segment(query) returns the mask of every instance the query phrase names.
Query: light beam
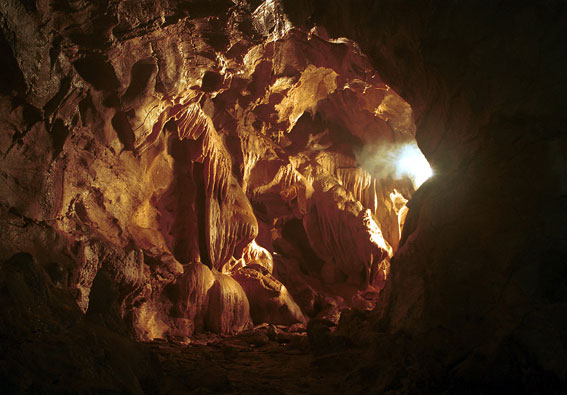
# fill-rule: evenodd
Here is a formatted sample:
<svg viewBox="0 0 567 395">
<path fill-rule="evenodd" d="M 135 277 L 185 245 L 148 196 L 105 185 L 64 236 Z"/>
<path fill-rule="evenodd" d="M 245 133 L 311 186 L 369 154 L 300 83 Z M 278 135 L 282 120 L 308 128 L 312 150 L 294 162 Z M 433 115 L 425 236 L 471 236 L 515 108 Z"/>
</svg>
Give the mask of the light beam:
<svg viewBox="0 0 567 395">
<path fill-rule="evenodd" d="M 409 176 L 412 180 L 416 189 L 420 187 L 425 181 L 433 175 L 433 172 L 427 160 L 418 147 L 414 144 L 409 144 L 402 146 L 396 154 L 395 166 L 396 170 L 396 177 Z"/>
</svg>

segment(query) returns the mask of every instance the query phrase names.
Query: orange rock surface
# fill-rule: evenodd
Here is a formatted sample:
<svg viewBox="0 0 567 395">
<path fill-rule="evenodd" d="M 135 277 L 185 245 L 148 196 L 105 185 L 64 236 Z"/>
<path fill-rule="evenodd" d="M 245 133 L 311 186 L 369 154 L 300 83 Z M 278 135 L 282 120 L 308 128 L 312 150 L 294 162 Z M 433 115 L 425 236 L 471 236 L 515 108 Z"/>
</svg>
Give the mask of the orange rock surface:
<svg viewBox="0 0 567 395">
<path fill-rule="evenodd" d="M 89 311 L 92 286 L 101 270 L 109 274 L 120 290 L 120 314 L 140 339 L 189 336 L 196 331 L 239 332 L 253 322 L 293 323 L 318 313 L 312 306 L 318 300 L 337 297 L 348 301 L 361 290 L 381 288 L 388 273 L 390 258 L 399 241 L 398 209 L 388 196 L 396 189 L 408 199 L 414 191 L 409 180 L 383 174 L 359 160 L 362 145 L 383 147 L 413 141 L 415 130 L 411 109 L 379 76 L 355 43 L 346 39 L 329 39 L 323 29 L 304 30 L 292 27 L 277 4 L 267 5 L 235 24 L 242 16 L 236 8 L 223 17 L 184 16 L 157 29 L 137 26 L 145 11 L 125 3 L 113 28 L 101 36 L 102 43 L 82 43 L 79 31 L 62 37 L 56 54 L 52 52 L 53 71 L 36 71 L 57 77 L 30 97 L 31 105 L 16 104 L 9 96 L 3 96 L 3 115 L 12 120 L 5 130 L 15 141 L 2 158 L 7 182 L 3 184 L 2 199 L 11 209 L 4 217 L 19 215 L 45 225 L 57 240 L 52 255 L 37 254 L 45 265 L 56 258 L 66 274 L 64 287 L 77 290 L 76 301 L 83 311 Z M 49 243 L 25 236 L 9 236 L 1 246 L 4 256 L 22 249 L 44 251 Z M 51 10 L 50 27 L 61 32 L 97 11 L 89 8 L 74 12 L 68 21 L 64 11 Z M 36 49 L 17 47 L 25 60 Z M 46 121 L 28 115 L 41 107 Z M 18 199 L 28 189 L 40 199 Z M 307 285 L 312 295 L 307 298 L 300 292 Z M 30 131 L 17 138 L 21 126 Z M 243 27 L 252 22 L 255 34 Z M 34 182 L 38 176 L 48 181 L 42 184 Z M 24 78 L 32 78 L 31 71 L 24 70 Z M 112 39 L 114 44 L 106 47 L 102 42 Z M 41 50 L 32 56 L 48 56 Z M 88 23 L 84 28 L 101 29 Z"/>
</svg>

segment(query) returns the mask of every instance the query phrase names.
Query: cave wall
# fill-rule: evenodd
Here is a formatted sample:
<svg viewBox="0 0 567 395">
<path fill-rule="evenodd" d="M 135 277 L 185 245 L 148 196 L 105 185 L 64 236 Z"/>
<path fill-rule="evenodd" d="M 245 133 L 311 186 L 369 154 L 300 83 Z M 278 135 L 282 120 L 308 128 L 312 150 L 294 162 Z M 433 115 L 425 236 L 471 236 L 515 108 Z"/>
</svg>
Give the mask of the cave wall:
<svg viewBox="0 0 567 395">
<path fill-rule="evenodd" d="M 416 144 L 412 108 L 382 80 L 356 43 L 345 38 L 329 38 L 324 28 L 293 27 L 278 1 L 253 6 L 247 3 L 182 1 L 85 3 L 40 1 L 28 3 L 8 2 L 2 5 L 3 54 L 11 65 L 2 92 L 2 230 L 1 255 L 5 259 L 18 252 L 28 252 L 49 272 L 55 284 L 71 293 L 82 311 L 114 327 L 125 325 L 136 339 L 184 339 L 197 332 L 235 333 L 262 322 L 288 325 L 319 314 L 338 321 L 338 305 L 345 307 L 358 303 L 370 309 L 389 273 L 389 261 L 400 240 L 400 208 L 391 194 L 409 199 L 416 188 L 409 177 L 367 165 L 359 159 L 364 148 Z"/>
<path fill-rule="evenodd" d="M 370 57 L 382 77 L 408 101 L 415 113 L 417 142 L 434 168 L 435 176 L 420 188 L 408 205 L 409 211 L 399 248 L 392 261 L 391 276 L 373 318 L 379 333 L 398 333 L 407 352 L 389 360 L 379 351 L 371 358 L 389 373 L 379 374 L 374 384 L 387 388 L 434 388 L 434 382 L 453 382 L 461 390 L 489 384 L 502 391 L 556 391 L 555 384 L 565 380 L 566 344 L 566 245 L 565 241 L 566 151 L 564 98 L 566 51 L 559 38 L 565 35 L 567 11 L 564 2 L 493 2 L 481 5 L 474 2 L 361 2 L 285 2 L 292 22 L 325 25 L 331 35 L 345 35 L 355 40 Z M 393 369 L 404 378 L 412 368 L 415 378 L 405 383 L 395 382 L 391 366 L 397 358 L 399 366 Z M 392 337 L 384 337 L 376 347 L 391 351 Z"/>
<path fill-rule="evenodd" d="M 238 331 L 261 319 L 287 323 L 320 313 L 328 296 L 350 303 L 369 286 L 382 290 L 376 309 L 369 316 L 373 351 L 368 363 L 376 373 L 367 381 L 369 387 L 407 391 L 444 381 L 462 385 L 521 383 L 532 389 L 565 381 L 566 339 L 565 149 L 565 50 L 566 8 L 562 1 L 476 3 L 472 2 L 302 1 L 276 2 L 181 1 L 33 2 L 2 2 L 0 48 L 5 64 L 1 85 L 1 258 L 23 251 L 31 253 L 59 287 L 68 291 L 81 309 L 114 327 L 123 325 L 138 338 L 183 338 L 199 330 Z M 412 141 L 414 137 L 436 172 L 415 194 L 410 180 L 377 177 L 357 163 L 356 149 L 366 146 Z M 395 189 L 410 199 L 406 224 L 400 241 L 398 215 L 389 194 Z"/>
</svg>

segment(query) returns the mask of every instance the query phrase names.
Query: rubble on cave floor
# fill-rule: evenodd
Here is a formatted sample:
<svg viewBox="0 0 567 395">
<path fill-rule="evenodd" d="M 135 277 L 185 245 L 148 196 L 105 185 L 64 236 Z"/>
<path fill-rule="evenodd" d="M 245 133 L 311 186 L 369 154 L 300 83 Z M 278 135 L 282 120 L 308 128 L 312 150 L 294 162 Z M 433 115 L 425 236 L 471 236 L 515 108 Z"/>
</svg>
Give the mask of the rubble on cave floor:
<svg viewBox="0 0 567 395">
<path fill-rule="evenodd" d="M 211 333 L 197 334 L 183 344 L 178 342 L 161 340 L 143 343 L 158 358 L 162 373 L 161 392 L 165 394 L 198 393 L 306 393 L 336 393 L 341 381 L 347 376 L 350 369 L 345 367 L 340 373 L 326 366 L 338 353 L 330 353 L 323 356 L 314 356 L 311 345 L 313 336 L 322 337 L 319 328 L 309 328 L 310 334 L 303 323 L 288 326 L 263 324 L 234 336 L 223 336 Z"/>
<path fill-rule="evenodd" d="M 282 344 L 271 342 L 259 347 L 242 344 L 238 345 L 234 338 L 207 345 L 194 343 L 185 345 L 154 341 L 146 344 L 158 357 L 163 371 L 162 394 L 187 393 L 256 393 L 262 391 L 273 393 L 293 393 L 312 392 L 310 388 L 316 385 L 302 374 L 310 368 L 311 357 L 307 352 L 291 349 Z"/>
</svg>

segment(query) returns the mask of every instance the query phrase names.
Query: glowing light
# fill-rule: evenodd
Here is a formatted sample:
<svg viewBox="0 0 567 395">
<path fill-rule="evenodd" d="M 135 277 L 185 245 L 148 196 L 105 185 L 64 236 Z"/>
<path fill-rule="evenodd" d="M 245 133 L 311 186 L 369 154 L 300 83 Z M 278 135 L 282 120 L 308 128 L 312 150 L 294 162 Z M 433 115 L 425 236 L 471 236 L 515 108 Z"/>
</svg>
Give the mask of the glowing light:
<svg viewBox="0 0 567 395">
<path fill-rule="evenodd" d="M 401 148 L 397 154 L 396 164 L 396 172 L 398 177 L 406 175 L 410 177 L 414 184 L 415 188 L 419 188 L 425 181 L 433 175 L 433 172 L 427 160 L 417 146 L 413 144 L 411 145 L 406 145 Z"/>
</svg>

